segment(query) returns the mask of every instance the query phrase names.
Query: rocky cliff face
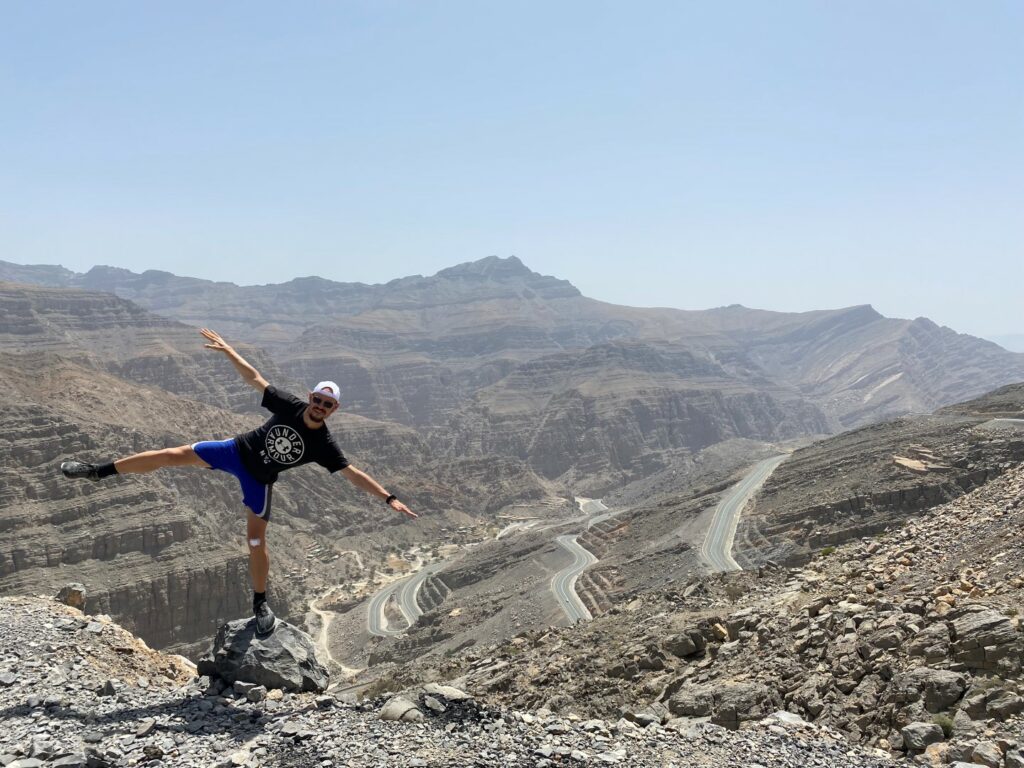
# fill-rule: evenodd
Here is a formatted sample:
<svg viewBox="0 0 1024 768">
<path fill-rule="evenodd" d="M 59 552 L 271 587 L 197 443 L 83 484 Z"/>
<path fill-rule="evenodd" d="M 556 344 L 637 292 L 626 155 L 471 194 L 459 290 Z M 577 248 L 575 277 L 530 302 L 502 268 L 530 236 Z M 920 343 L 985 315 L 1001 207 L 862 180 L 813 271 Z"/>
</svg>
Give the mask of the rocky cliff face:
<svg viewBox="0 0 1024 768">
<path fill-rule="evenodd" d="M 0 400 L 6 416 L 0 434 L 0 592 L 30 594 L 54 591 L 67 580 L 87 583 L 90 610 L 109 613 L 156 646 L 191 652 L 225 619 L 247 614 L 250 600 L 243 513 L 233 477 L 191 468 L 113 479 L 97 484 L 64 480 L 58 464 L 70 455 L 100 461 L 144 450 L 228 437 L 259 425 L 266 414 L 231 412 L 233 404 L 255 411 L 257 398 L 222 357 L 204 350 L 198 333 L 111 296 L 74 291 L 6 286 L 0 293 Z M 347 455 L 415 504 L 428 520 L 415 539 L 464 509 L 485 514 L 513 501 L 546 493 L 523 462 L 438 459 L 413 429 L 341 413 L 331 425 Z M 284 478 L 276 491 L 272 534 L 274 607 L 282 617 L 302 609 L 302 590 L 331 579 L 331 550 L 363 546 L 362 537 L 389 539 L 388 527 L 399 522 L 345 482 L 314 467 L 303 467 Z M 480 500 L 486 477 L 494 492 Z M 261 366 L 259 351 L 245 350 L 248 357 Z"/>
<path fill-rule="evenodd" d="M 257 398 L 252 389 L 243 384 L 234 369 L 202 347 L 197 330 L 151 313 L 132 303 L 107 294 L 60 289 L 37 288 L 0 283 L 0 350 L 9 353 L 50 353 L 135 383 L 152 387 L 152 397 L 164 391 L 234 410 L 258 411 Z M 295 382 L 280 372 L 263 352 L 242 345 L 239 350 L 270 379 L 287 387 L 298 388 Z"/>
<path fill-rule="evenodd" d="M 49 504 L 61 508 L 63 489 L 52 486 L 57 458 L 40 444 L 59 441 L 61 453 L 85 451 L 105 456 L 236 433 L 259 423 L 257 399 L 221 357 L 202 349 L 197 333 L 181 319 L 269 346 L 267 353 L 246 346 L 243 351 L 273 382 L 298 389 L 319 378 L 339 379 L 347 412 L 334 422 L 350 457 L 428 513 L 416 532 L 367 512 L 367 498 L 308 467 L 295 471 L 276 499 L 283 566 L 298 590 L 331 584 L 330 557 L 382 535 L 389 545 L 442 535 L 444 526 L 492 514 L 504 506 L 578 492 L 596 493 L 691 466 L 701 451 L 738 438 L 767 443 L 815 434 L 951 398 L 960 390 L 1024 377 L 1022 358 L 922 322 L 891 321 L 864 307 L 794 315 L 731 307 L 703 312 L 618 308 L 584 298 L 569 283 L 533 273 L 516 260 L 489 259 L 426 277 L 405 278 L 383 286 L 360 286 L 310 278 L 279 286 L 238 287 L 169 275 L 97 268 L 84 276 L 0 264 L 0 275 L 64 287 L 0 286 L 0 365 L 8 382 L 3 407 L 25 409 L 17 428 L 45 435 L 26 446 L 11 429 L 0 433 L 38 473 L 27 484 L 12 476 L 0 519 L 18 520 L 9 537 L 27 530 L 46 546 L 31 549 L 0 538 L 9 568 L 3 590 L 29 591 L 62 565 L 93 571 L 101 588 L 138 614 L 163 611 L 167 583 L 225 583 L 237 576 L 239 521 L 217 516 L 238 506 L 229 478 L 148 478 L 111 490 L 104 484 L 67 506 L 68 521 L 33 522 Z M 202 631 L 199 622 L 153 619 L 154 643 L 185 643 Z M 759 528 L 765 558 L 794 522 L 780 518 Z M 244 583 L 234 603 L 200 602 L 206 621 L 245 602 Z M 80 529 L 90 514 L 98 521 L 95 549 L 86 548 Z M 689 562 L 677 543 L 665 544 L 663 564 Z M 802 531 L 805 554 L 824 541 L 817 532 Z M 160 523 L 141 520 L 146 509 L 164 511 Z M 55 415 L 54 426 L 31 421 L 41 412 Z M 878 516 L 842 535 L 877 526 Z M 51 552 L 44 567 L 35 549 Z M 133 603 L 148 594 L 149 608 Z M 183 616 L 181 604 L 167 612 Z"/>
<path fill-rule="evenodd" d="M 16 406 L 6 403 L 4 439 L 0 440 L 0 459 L 3 491 L 0 501 L 0 591 L 10 594 L 48 592 L 71 580 L 89 584 L 89 609 L 118 616 L 151 644 L 183 648 L 205 638 L 217 619 L 246 613 L 248 600 L 247 565 L 240 533 L 233 536 L 234 546 L 223 543 L 229 524 L 211 525 L 198 503 L 203 496 L 212 503 L 227 501 L 227 487 L 198 489 L 197 476 L 181 476 L 173 486 L 156 477 L 119 479 L 105 484 L 71 483 L 61 477 L 57 466 L 67 454 L 88 453 L 113 454 L 118 448 L 155 440 L 155 436 L 92 424 L 92 430 L 33 405 Z"/>
<path fill-rule="evenodd" d="M 479 392 L 472 405 L 454 417 L 447 434 L 451 453 L 511 454 L 526 460 L 540 475 L 573 483 L 582 490 L 596 493 L 661 470 L 673 451 L 697 452 L 713 444 L 740 437 L 770 442 L 829 430 L 826 416 L 794 392 L 768 386 L 762 381 L 739 381 L 710 355 L 696 355 L 686 349 L 631 343 L 615 343 L 591 347 L 579 354 L 562 354 L 523 364 L 498 383 Z"/>
</svg>

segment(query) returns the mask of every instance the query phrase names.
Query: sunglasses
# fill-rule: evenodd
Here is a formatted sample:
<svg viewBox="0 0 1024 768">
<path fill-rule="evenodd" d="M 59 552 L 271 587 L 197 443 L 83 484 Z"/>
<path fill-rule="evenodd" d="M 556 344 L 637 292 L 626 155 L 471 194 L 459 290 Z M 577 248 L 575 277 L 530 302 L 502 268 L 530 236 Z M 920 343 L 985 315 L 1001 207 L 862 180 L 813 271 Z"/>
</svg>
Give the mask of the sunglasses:
<svg viewBox="0 0 1024 768">
<path fill-rule="evenodd" d="M 333 399 L 327 398 L 322 398 L 314 394 L 311 399 L 314 405 L 323 407 L 327 409 L 332 408 L 338 404 Z"/>
</svg>

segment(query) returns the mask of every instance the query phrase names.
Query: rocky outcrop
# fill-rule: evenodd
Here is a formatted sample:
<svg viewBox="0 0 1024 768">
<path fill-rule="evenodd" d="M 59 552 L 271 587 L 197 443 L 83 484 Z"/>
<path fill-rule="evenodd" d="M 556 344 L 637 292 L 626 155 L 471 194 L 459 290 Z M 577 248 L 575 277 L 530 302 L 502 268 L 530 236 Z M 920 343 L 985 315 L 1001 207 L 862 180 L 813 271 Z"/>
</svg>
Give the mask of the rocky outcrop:
<svg viewBox="0 0 1024 768">
<path fill-rule="evenodd" d="M 262 687 L 266 690 L 275 689 L 320 692 L 326 690 L 329 682 L 329 670 L 317 659 L 314 644 L 308 635 L 284 621 L 277 621 L 272 633 L 264 637 L 257 635 L 254 619 L 230 621 L 220 628 L 208 653 L 201 658 L 197 665 L 197 673 L 219 679 L 238 688 L 238 682 Z"/>
<path fill-rule="evenodd" d="M 756 501 L 740 520 L 736 536 L 739 563 L 754 566 L 767 562 L 803 564 L 823 549 L 864 536 L 876 535 L 934 507 L 953 500 L 991 481 L 1024 459 L 1024 430 L 989 422 L 987 396 L 934 416 L 901 419 L 848 432 L 796 451 L 767 480 Z M 940 470 L 921 474 L 893 462 L 893 456 L 922 450 L 941 459 Z M 1001 413 L 1008 407 L 1024 408 L 1024 388 L 1016 387 L 992 394 L 992 403 Z"/>
</svg>

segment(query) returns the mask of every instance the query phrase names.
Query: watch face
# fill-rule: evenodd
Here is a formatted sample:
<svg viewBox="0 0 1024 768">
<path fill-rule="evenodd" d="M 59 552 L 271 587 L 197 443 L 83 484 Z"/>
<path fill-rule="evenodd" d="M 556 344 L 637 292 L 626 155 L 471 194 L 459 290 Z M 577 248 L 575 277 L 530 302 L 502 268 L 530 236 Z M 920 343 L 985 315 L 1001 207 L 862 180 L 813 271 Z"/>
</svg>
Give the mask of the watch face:
<svg viewBox="0 0 1024 768">
<path fill-rule="evenodd" d="M 269 430 L 265 440 L 265 446 L 268 456 L 278 463 L 286 465 L 296 464 L 304 455 L 304 444 L 302 438 L 295 429 L 286 425 L 275 425 Z"/>
</svg>

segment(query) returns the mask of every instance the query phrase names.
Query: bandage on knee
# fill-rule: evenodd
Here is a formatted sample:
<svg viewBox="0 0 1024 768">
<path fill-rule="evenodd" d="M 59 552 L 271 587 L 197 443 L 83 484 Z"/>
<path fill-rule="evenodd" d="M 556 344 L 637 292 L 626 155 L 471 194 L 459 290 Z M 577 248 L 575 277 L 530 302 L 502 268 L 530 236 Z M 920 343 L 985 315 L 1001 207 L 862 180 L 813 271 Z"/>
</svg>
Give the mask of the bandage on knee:
<svg viewBox="0 0 1024 768">
<path fill-rule="evenodd" d="M 259 538 L 251 538 L 248 542 L 250 547 L 255 548 L 260 546 L 263 540 Z"/>
</svg>

